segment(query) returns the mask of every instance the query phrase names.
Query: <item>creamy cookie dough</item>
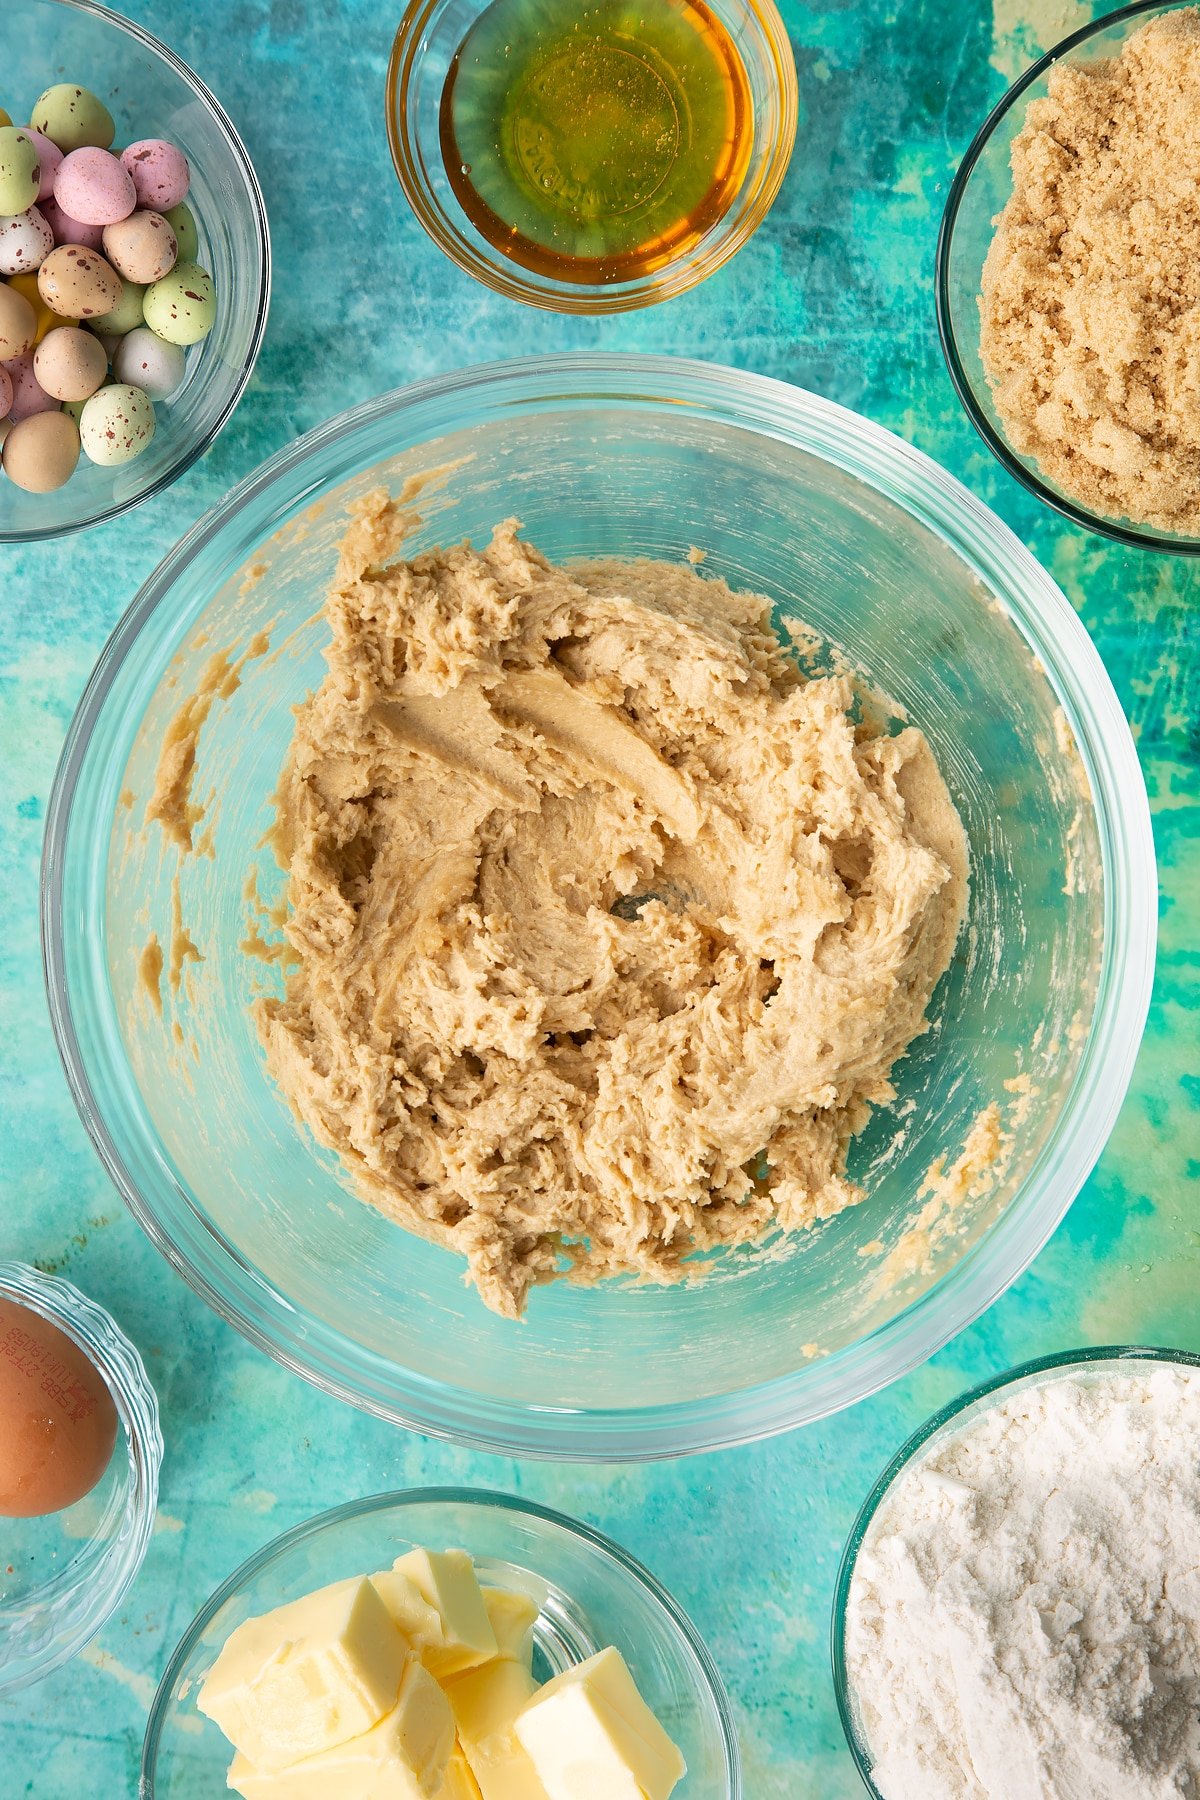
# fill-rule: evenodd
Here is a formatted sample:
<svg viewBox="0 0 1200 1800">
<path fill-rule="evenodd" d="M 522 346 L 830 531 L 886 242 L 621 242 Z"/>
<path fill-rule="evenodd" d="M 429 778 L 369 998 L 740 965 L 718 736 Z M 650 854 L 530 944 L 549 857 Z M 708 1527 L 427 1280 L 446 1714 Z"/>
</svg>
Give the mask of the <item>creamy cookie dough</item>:
<svg viewBox="0 0 1200 1800">
<path fill-rule="evenodd" d="M 406 516 L 380 491 L 362 503 L 345 540 L 326 610 L 332 634 L 326 680 L 301 708 L 278 794 L 276 850 L 289 876 L 286 937 L 296 957 L 283 995 L 254 1006 L 270 1069 L 301 1120 L 342 1158 L 362 1196 L 412 1231 L 461 1252 L 487 1305 L 517 1317 L 534 1283 L 632 1273 L 662 1283 L 684 1278 L 696 1253 L 810 1226 L 862 1197 L 845 1175 L 846 1148 L 874 1104 L 891 1098 L 890 1067 L 924 1028 L 929 997 L 951 956 L 966 904 L 967 856 L 963 827 L 923 734 L 858 721 L 849 677 L 808 678 L 771 628 L 769 603 L 681 564 L 604 562 L 556 568 L 502 523 L 485 550 L 465 545 L 399 561 Z"/>
</svg>

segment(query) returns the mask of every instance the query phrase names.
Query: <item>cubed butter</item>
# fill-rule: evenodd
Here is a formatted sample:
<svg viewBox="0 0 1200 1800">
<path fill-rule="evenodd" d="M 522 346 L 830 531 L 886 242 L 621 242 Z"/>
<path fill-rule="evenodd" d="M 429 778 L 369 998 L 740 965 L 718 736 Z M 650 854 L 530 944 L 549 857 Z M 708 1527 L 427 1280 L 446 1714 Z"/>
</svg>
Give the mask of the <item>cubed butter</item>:
<svg viewBox="0 0 1200 1800">
<path fill-rule="evenodd" d="M 439 1611 L 425 1599 L 410 1576 L 392 1568 L 371 1576 L 371 1581 L 382 1599 L 399 1631 L 423 1658 L 428 1647 L 441 1645 L 444 1635 Z"/>
<path fill-rule="evenodd" d="M 481 1591 L 485 1608 L 496 1638 L 497 1656 L 521 1663 L 528 1670 L 532 1665 L 533 1643 L 533 1628 L 538 1616 L 538 1606 L 527 1594 L 514 1590 L 484 1587 Z"/>
<path fill-rule="evenodd" d="M 666 1800 L 687 1769 L 682 1755 L 641 1696 L 622 1656 L 615 1648 L 609 1648 L 549 1681 L 518 1713 L 513 1730 L 536 1771 L 548 1800 Z"/>
<path fill-rule="evenodd" d="M 436 1800 L 482 1800 L 481 1791 L 460 1744 L 456 1743 L 447 1767 L 442 1787 Z"/>
<path fill-rule="evenodd" d="M 200 1691 L 196 1702 L 256 1770 L 268 1771 L 329 1750 L 367 1732 L 395 1707 L 410 1650 L 370 1581 L 357 1578 L 329 1586 L 242 1624 L 232 1633 Z"/>
<path fill-rule="evenodd" d="M 394 1708 L 367 1732 L 337 1747 L 274 1770 L 258 1769 L 239 1752 L 228 1772 L 228 1786 L 247 1800 L 444 1800 L 446 1776 L 455 1747 L 455 1726 L 450 1706 L 438 1684 L 413 1655 L 407 1665 Z"/>
<path fill-rule="evenodd" d="M 471 1557 L 461 1549 L 442 1552 L 415 1549 L 395 1561 L 394 1571 L 411 1579 L 425 1603 L 436 1609 L 440 1622 L 440 1642 L 421 1646 L 422 1659 L 432 1674 L 442 1681 L 497 1656 L 497 1640 L 487 1613 Z"/>
<path fill-rule="evenodd" d="M 531 1761 L 515 1737 L 513 1727 L 516 1716 L 538 1690 L 532 1676 L 520 1663 L 506 1659 L 496 1659 L 447 1683 L 445 1690 L 455 1717 L 459 1742 L 484 1800 L 548 1800 Z"/>
</svg>

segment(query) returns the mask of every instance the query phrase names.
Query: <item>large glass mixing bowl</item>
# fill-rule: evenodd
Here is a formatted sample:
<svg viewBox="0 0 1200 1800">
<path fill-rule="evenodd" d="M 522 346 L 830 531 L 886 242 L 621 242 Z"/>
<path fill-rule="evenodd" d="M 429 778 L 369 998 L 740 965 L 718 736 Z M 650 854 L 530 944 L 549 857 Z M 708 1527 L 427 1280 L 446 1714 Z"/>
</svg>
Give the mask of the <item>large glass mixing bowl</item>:
<svg viewBox="0 0 1200 1800">
<path fill-rule="evenodd" d="M 1052 1232 L 1098 1156 L 1126 1088 L 1147 1006 L 1155 940 L 1155 874 L 1146 795 L 1129 731 L 1098 655 L 1065 599 L 1016 538 L 965 490 L 915 450 L 844 409 L 771 380 L 670 359 L 581 355 L 471 369 L 384 397 L 333 420 L 269 462 L 191 531 L 143 588 L 103 652 L 69 734 L 47 819 L 43 936 L 53 1021 L 77 1103 L 109 1170 L 144 1228 L 189 1282 L 254 1341 L 320 1385 L 384 1416 L 486 1448 L 559 1457 L 634 1459 L 738 1442 L 804 1422 L 858 1399 L 923 1360 L 996 1298 Z M 323 678 L 321 609 L 348 503 L 382 482 L 394 488 L 439 468 L 420 493 L 413 547 L 476 537 L 510 513 L 550 556 L 707 553 L 703 568 L 771 596 L 781 617 L 799 614 L 928 733 L 963 816 L 974 858 L 969 921 L 932 1005 L 933 1026 L 895 1069 L 898 1096 L 854 1143 L 849 1166 L 868 1198 L 805 1236 L 722 1258 L 703 1279 L 668 1289 L 623 1282 L 538 1289 L 521 1326 L 493 1316 L 464 1284 L 461 1261 L 408 1235 L 354 1197 L 338 1162 L 313 1146 L 265 1074 L 248 1001 L 279 972 L 252 952 L 272 928 L 254 909 L 277 901 L 281 879 L 263 842 L 298 700 Z M 207 687 L 210 699 L 193 770 L 197 853 L 181 858 L 142 817 L 166 736 Z M 163 956 L 161 1017 L 143 980 L 151 933 Z"/>
</svg>

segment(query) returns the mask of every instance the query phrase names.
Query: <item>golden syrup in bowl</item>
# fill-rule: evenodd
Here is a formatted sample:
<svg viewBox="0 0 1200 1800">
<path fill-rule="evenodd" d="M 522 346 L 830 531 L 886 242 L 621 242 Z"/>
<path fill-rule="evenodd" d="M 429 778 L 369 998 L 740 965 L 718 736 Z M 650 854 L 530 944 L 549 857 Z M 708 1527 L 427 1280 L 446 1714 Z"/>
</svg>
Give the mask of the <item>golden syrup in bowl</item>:
<svg viewBox="0 0 1200 1800">
<path fill-rule="evenodd" d="M 440 143 L 447 174 L 460 204 L 481 234 L 502 254 L 524 267 L 569 283 L 625 282 L 647 276 L 689 250 L 732 206 L 749 166 L 753 129 L 750 83 L 737 45 L 706 0 L 492 0 L 475 21 L 452 59 L 440 100 Z"/>
</svg>

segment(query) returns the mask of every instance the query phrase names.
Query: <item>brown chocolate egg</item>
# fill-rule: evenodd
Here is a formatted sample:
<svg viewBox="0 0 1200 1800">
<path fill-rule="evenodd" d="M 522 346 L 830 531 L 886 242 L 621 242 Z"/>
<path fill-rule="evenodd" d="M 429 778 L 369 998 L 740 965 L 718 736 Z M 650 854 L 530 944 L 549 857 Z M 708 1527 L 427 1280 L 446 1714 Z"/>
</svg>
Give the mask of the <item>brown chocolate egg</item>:
<svg viewBox="0 0 1200 1800">
<path fill-rule="evenodd" d="M 116 1439 L 118 1420 L 114 1400 L 102 1376 L 77 1343 L 39 1313 L 7 1299 L 0 1299 L 0 1516 L 31 1517 L 55 1512 L 75 1503 L 94 1488 L 108 1467 Z M 39 419 L 62 420 L 62 414 L 43 414 Z M 6 450 L 19 429 L 10 432 Z"/>
<path fill-rule="evenodd" d="M 120 278 L 104 257 L 80 245 L 64 244 L 52 251 L 38 269 L 38 290 L 45 304 L 58 314 L 77 320 L 103 315 L 116 305 L 123 291 Z"/>
<path fill-rule="evenodd" d="M 138 211 L 119 222 L 105 227 L 103 241 L 104 254 L 117 272 L 131 282 L 145 286 L 165 277 L 176 264 L 178 249 L 175 233 L 165 218 L 153 211 Z"/>
<path fill-rule="evenodd" d="M 108 361 L 104 346 L 90 331 L 65 325 L 48 333 L 34 353 L 34 374 L 45 392 L 59 401 L 85 400 L 101 386 L 107 373 Z"/>
</svg>

